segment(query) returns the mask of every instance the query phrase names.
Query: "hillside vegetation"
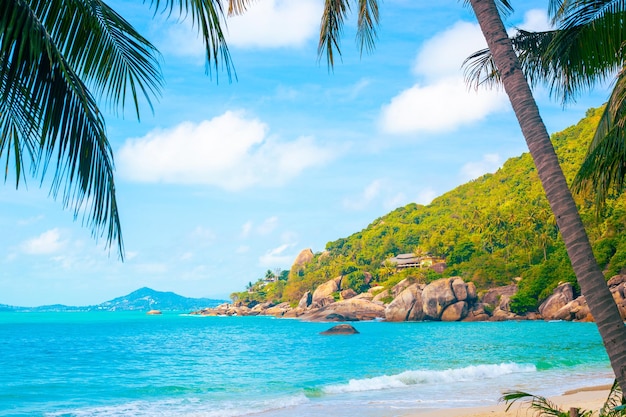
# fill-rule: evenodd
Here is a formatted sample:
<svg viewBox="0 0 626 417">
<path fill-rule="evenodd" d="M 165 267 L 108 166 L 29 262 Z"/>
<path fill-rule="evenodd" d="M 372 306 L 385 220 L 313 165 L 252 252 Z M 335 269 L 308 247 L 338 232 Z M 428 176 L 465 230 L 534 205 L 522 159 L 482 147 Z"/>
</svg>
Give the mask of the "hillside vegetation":
<svg viewBox="0 0 626 417">
<path fill-rule="evenodd" d="M 301 268 L 292 268 L 287 279 L 265 284 L 259 281 L 252 290 L 232 295 L 232 299 L 296 303 L 305 292 L 332 278 L 342 275 L 348 286 L 359 292 L 378 284 L 388 288 L 408 276 L 417 281 L 428 282 L 440 277 L 459 276 L 474 282 L 479 290 L 518 282 L 519 291 L 512 301 L 511 311 L 521 313 L 535 309 L 540 301 L 549 295 L 559 282 L 569 281 L 577 288 L 576 279 L 529 153 L 508 160 L 495 174 L 487 174 L 438 197 L 430 205 L 409 204 L 373 221 L 367 228 L 348 237 L 329 242 L 323 252 L 316 253 L 313 260 Z M 575 197 L 598 261 L 608 277 L 620 272 L 626 265 L 626 236 L 622 233 L 626 224 L 626 196 L 612 196 L 601 213 L 596 213 L 592 195 L 580 193 Z M 553 135 L 552 139 L 566 177 L 571 182 L 583 158 L 600 116 L 601 109 L 591 109 L 578 124 Z M 412 268 L 398 272 L 385 260 L 402 253 L 428 253 L 445 258 L 447 266 L 441 275 L 427 269 Z"/>
</svg>

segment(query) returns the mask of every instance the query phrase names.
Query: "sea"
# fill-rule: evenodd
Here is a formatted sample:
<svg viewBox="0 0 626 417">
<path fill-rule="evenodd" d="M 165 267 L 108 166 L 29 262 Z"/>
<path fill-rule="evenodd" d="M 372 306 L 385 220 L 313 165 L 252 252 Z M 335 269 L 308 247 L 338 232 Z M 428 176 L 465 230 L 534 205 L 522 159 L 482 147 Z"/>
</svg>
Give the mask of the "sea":
<svg viewBox="0 0 626 417">
<path fill-rule="evenodd" d="M 206 317 L 175 313 L 148 315 L 136 312 L 27 313 L 0 312 L 0 416 L 93 417 L 242 417 L 386 417 L 405 416 L 434 409 L 496 405 L 505 391 L 522 390 L 549 397 L 580 387 L 611 384 L 613 379 L 606 353 L 594 323 L 527 321 L 463 323 L 425 322 L 390 323 L 377 321 L 351 323 L 360 333 L 343 337 L 319 335 L 337 323 L 315 323 L 267 317 Z"/>
</svg>

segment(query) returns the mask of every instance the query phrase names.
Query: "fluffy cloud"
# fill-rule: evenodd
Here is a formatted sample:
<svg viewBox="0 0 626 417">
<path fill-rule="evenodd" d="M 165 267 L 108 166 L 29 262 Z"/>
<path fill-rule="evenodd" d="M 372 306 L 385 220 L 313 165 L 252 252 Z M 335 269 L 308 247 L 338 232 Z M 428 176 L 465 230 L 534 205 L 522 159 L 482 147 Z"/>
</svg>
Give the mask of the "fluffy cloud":
<svg viewBox="0 0 626 417">
<path fill-rule="evenodd" d="M 35 255 L 51 254 L 61 251 L 65 246 L 65 242 L 61 240 L 61 234 L 59 230 L 55 228 L 47 231 L 36 237 L 23 242 L 20 246 L 21 250 L 25 253 Z"/>
<path fill-rule="evenodd" d="M 396 134 L 404 134 L 420 132 L 434 132 L 455 130 L 462 125 L 481 120 L 491 113 L 508 108 L 505 93 L 496 90 L 476 92 L 468 88 L 463 79 L 461 67 L 464 60 L 472 53 L 487 47 L 478 25 L 460 22 L 425 42 L 417 56 L 413 69 L 420 82 L 401 92 L 382 108 L 380 125 L 384 132 Z"/>
<path fill-rule="evenodd" d="M 249 48 L 253 47 L 264 48 L 299 47 L 309 40 L 315 38 L 319 29 L 319 19 L 322 13 L 322 3 L 317 0 L 265 0 L 252 3 L 243 15 L 227 17 L 225 35 L 229 47 Z M 197 29 L 192 28 L 190 19 L 180 21 L 168 20 L 161 20 L 155 26 L 155 30 L 164 33 L 159 43 L 159 49 L 169 55 L 195 58 L 199 64 L 204 63 L 205 47 Z"/>
<path fill-rule="evenodd" d="M 169 130 L 155 130 L 140 138 L 127 140 L 118 153 L 116 159 L 120 175 L 132 181 L 214 185 L 229 190 L 238 190 L 256 185 L 273 186 L 282 185 L 308 168 L 321 165 L 333 158 L 333 152 L 317 145 L 312 137 L 301 137 L 289 142 L 268 136 L 268 126 L 258 120 L 248 118 L 242 113 L 229 111 L 220 116 L 197 124 L 185 122 Z"/>
<path fill-rule="evenodd" d="M 282 47 L 299 46 L 316 36 L 319 29 L 319 19 L 322 14 L 323 4 L 317 0 L 263 0 L 250 5 L 249 9 L 242 15 L 228 18 L 228 33 L 226 37 L 229 45 L 240 47 Z"/>
<path fill-rule="evenodd" d="M 284 253 L 295 245 L 287 243 L 281 245 L 278 247 L 267 251 L 264 255 L 260 256 L 259 261 L 260 265 L 267 267 L 274 267 L 282 265 L 288 265 L 292 263 L 296 255 Z"/>
<path fill-rule="evenodd" d="M 524 16 L 524 21 L 518 26 L 522 29 L 529 31 L 546 31 L 552 29 L 552 26 L 549 20 L 546 10 L 542 9 L 533 9 L 526 12 Z"/>
<path fill-rule="evenodd" d="M 487 173 L 496 171 L 500 167 L 502 163 L 501 158 L 498 154 L 485 154 L 482 160 L 477 162 L 470 162 L 465 164 L 461 169 L 461 175 L 464 180 L 470 180 L 475 179 Z"/>
</svg>

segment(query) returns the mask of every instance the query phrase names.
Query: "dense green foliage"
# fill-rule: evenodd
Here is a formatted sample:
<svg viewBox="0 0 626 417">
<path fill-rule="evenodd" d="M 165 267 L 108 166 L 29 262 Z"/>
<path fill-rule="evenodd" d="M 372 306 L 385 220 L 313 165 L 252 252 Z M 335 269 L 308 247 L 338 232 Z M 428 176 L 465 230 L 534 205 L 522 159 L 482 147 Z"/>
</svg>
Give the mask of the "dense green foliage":
<svg viewBox="0 0 626 417">
<path fill-rule="evenodd" d="M 467 183 L 437 198 L 428 206 L 409 204 L 373 221 L 367 228 L 350 236 L 327 243 L 325 251 L 315 254 L 314 260 L 301 269 L 292 270 L 282 292 L 281 300 L 294 303 L 307 291 L 332 278 L 343 275 L 348 286 L 359 292 L 371 285 L 380 284 L 389 287 L 409 276 L 418 281 L 429 282 L 441 276 L 430 270 L 410 269 L 399 272 L 384 260 L 402 253 L 429 253 L 446 258 L 447 267 L 442 276 L 461 276 L 467 281 L 473 281 L 479 290 L 519 281 L 519 291 L 512 301 L 512 308 L 519 313 L 535 309 L 540 301 L 549 295 L 559 282 L 568 281 L 576 286 L 576 279 L 529 153 L 508 160 L 495 174 L 488 174 Z M 626 267 L 626 236 L 622 232 L 626 224 L 626 197 L 611 196 L 600 216 L 596 215 L 592 195 L 576 195 L 577 203 L 599 263 L 609 277 Z M 589 110 L 585 119 L 552 137 L 565 176 L 571 181 L 579 167 L 602 111 L 602 109 Z"/>
</svg>

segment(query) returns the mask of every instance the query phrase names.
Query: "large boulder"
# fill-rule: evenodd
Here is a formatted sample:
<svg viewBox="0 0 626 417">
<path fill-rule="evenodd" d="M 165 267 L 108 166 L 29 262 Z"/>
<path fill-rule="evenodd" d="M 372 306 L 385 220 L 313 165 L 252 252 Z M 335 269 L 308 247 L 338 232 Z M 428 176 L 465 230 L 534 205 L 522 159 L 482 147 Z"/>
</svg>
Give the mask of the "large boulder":
<svg viewBox="0 0 626 417">
<path fill-rule="evenodd" d="M 557 319 L 557 312 L 569 303 L 574 300 L 574 293 L 572 285 L 569 283 L 561 283 L 554 291 L 539 307 L 539 313 L 547 320 L 553 320 Z"/>
<path fill-rule="evenodd" d="M 403 321 L 416 321 L 423 320 L 424 316 L 422 302 L 422 293 L 423 287 L 418 284 L 412 284 L 399 293 L 399 294 L 385 309 L 385 315 L 386 321 L 396 322 Z"/>
<path fill-rule="evenodd" d="M 578 321 L 593 321 L 593 318 L 591 314 L 585 298 L 584 296 L 581 296 L 571 301 L 561 308 L 553 315 L 551 319 L 557 320 Z"/>
<path fill-rule="evenodd" d="M 410 286 L 411 286 L 412 283 L 410 279 L 404 279 L 401 281 L 393 287 L 391 289 L 391 294 L 393 298 L 395 298 L 403 291 Z"/>
<path fill-rule="evenodd" d="M 481 303 L 475 303 L 469 310 L 466 316 L 461 320 L 470 322 L 481 321 L 485 321 L 489 320 L 491 316 L 489 314 L 485 308 L 485 305 Z"/>
<path fill-rule="evenodd" d="M 468 291 L 467 284 L 460 278 L 455 278 L 452 282 L 452 289 L 456 299 L 459 301 L 464 301 L 468 299 Z"/>
<path fill-rule="evenodd" d="M 352 299 L 336 302 L 316 310 L 310 311 L 300 318 L 307 321 L 358 321 L 380 319 L 385 317 L 385 310 L 384 305 L 363 299 L 353 298 Z"/>
<path fill-rule="evenodd" d="M 484 304 L 489 306 L 493 309 L 499 309 L 505 312 L 510 312 L 509 306 L 511 297 L 517 293 L 518 287 L 514 284 L 510 285 L 493 288 L 489 290 L 482 296 L 481 301 Z"/>
<path fill-rule="evenodd" d="M 383 303 L 385 299 L 387 299 L 390 295 L 390 294 L 389 290 L 386 289 L 382 291 L 373 296 L 372 300 L 375 302 Z"/>
<path fill-rule="evenodd" d="M 607 283 L 620 312 L 622 319 L 626 320 L 626 275 L 616 275 L 610 279 Z"/>
<path fill-rule="evenodd" d="M 451 285 L 454 278 L 443 278 L 435 281 L 426 286 L 422 292 L 422 303 L 423 311 L 426 317 L 435 320 L 440 320 L 442 312 L 447 306 L 452 304 L 457 301 Z"/>
<path fill-rule="evenodd" d="M 468 310 L 468 303 L 465 301 L 457 301 L 457 302 L 446 307 L 443 311 L 441 316 L 441 320 L 449 322 L 454 321 L 459 321 L 467 316 Z"/>
<path fill-rule="evenodd" d="M 292 270 L 298 270 L 304 267 L 307 263 L 311 262 L 314 258 L 314 254 L 312 250 L 309 248 L 302 250 L 297 256 L 292 266 Z"/>
<path fill-rule="evenodd" d="M 332 294 L 340 290 L 342 277 L 340 276 L 324 283 L 317 287 L 312 296 L 312 300 L 311 305 L 312 308 L 320 308 L 336 302 Z"/>
</svg>

